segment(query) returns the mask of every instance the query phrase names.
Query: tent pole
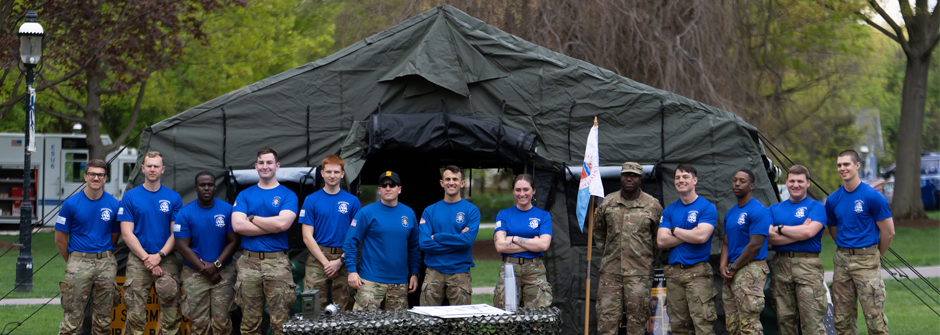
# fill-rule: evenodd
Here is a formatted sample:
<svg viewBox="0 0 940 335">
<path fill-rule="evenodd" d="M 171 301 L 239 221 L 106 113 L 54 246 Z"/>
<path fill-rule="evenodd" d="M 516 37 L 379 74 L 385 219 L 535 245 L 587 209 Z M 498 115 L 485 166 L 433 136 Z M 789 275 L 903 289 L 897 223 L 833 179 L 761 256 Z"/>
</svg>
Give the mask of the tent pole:
<svg viewBox="0 0 940 335">
<path fill-rule="evenodd" d="M 584 334 L 588 335 L 589 331 L 589 319 L 591 288 L 591 271 L 593 228 L 594 202 L 594 196 L 591 196 L 589 200 L 588 209 L 589 209 L 587 218 L 588 222 L 588 232 L 587 255 L 587 268 L 586 287 L 585 310 Z"/>
</svg>

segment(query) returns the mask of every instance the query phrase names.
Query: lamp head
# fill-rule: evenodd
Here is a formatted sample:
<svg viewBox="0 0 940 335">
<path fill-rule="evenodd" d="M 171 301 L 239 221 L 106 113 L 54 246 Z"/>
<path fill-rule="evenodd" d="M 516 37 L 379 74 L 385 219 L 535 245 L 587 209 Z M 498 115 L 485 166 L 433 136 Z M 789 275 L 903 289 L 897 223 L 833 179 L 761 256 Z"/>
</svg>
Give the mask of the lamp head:
<svg viewBox="0 0 940 335">
<path fill-rule="evenodd" d="M 40 63 L 42 54 L 43 40 L 45 35 L 42 27 L 38 22 L 38 16 L 31 8 L 26 15 L 25 21 L 20 27 L 18 34 L 20 42 L 20 53 L 23 64 L 28 68 L 36 67 Z"/>
</svg>

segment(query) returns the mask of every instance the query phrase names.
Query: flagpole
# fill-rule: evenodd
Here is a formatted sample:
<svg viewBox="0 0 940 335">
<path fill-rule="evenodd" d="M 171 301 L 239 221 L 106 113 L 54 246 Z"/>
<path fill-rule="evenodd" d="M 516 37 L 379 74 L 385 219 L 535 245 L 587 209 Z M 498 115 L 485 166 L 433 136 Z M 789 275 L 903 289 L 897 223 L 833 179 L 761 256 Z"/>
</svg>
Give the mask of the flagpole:
<svg viewBox="0 0 940 335">
<path fill-rule="evenodd" d="M 594 199 L 594 196 L 590 196 L 587 213 L 588 227 L 587 259 L 586 293 L 585 306 L 584 335 L 589 335 L 589 320 L 591 288 L 591 268 L 593 232 Z M 593 127 L 597 127 L 598 125 L 596 116 L 595 116 Z"/>
</svg>

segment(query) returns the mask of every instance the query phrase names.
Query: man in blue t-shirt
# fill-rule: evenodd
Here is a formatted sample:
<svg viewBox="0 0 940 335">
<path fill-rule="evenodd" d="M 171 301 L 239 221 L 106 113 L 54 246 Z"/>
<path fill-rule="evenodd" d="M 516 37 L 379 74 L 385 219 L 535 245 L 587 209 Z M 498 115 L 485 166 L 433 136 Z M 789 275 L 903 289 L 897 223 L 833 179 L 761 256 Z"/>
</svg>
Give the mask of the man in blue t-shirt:
<svg viewBox="0 0 940 335">
<path fill-rule="evenodd" d="M 348 281 L 350 287 L 357 290 L 354 311 L 369 311 L 378 310 L 384 301 L 386 310 L 407 310 L 407 293 L 413 293 L 417 288 L 417 280 L 420 258 L 418 247 L 418 234 L 414 211 L 407 206 L 398 202 L 398 197 L 401 191 L 401 182 L 397 172 L 387 171 L 380 175 L 378 192 L 382 201 L 363 207 L 351 222 L 344 244 L 343 250 L 346 255 L 345 262 L 349 272 Z M 357 258 L 360 242 L 362 246 L 361 264 L 357 264 Z"/>
<path fill-rule="evenodd" d="M 771 287 L 776 307 L 778 329 L 784 334 L 799 334 L 801 329 L 803 334 L 825 334 L 823 320 L 828 311 L 828 305 L 825 293 L 824 272 L 819 255 L 821 251 L 821 239 L 827 220 L 824 207 L 820 202 L 807 197 L 810 176 L 807 167 L 800 165 L 794 165 L 789 168 L 786 183 L 790 198 L 782 202 L 770 206 L 774 226 L 769 227 L 768 243 L 773 246 L 776 253 L 770 264 L 772 274 Z"/>
<path fill-rule="evenodd" d="M 179 277 L 181 262 L 173 251 L 175 244 L 173 233 L 176 229 L 175 221 L 177 213 L 182 206 L 182 200 L 178 193 L 160 184 L 165 168 L 163 157 L 159 152 L 151 151 L 146 153 L 141 170 L 145 178 L 144 183 L 127 192 L 123 195 L 117 218 L 121 225 L 122 236 L 131 254 L 127 256 L 126 277 L 124 285 L 124 302 L 127 312 L 124 334 L 142 335 L 146 324 L 146 308 L 148 297 L 152 286 L 158 298 L 161 318 L 160 327 L 166 335 L 176 335 L 179 331 L 181 320 L 179 309 Z"/>
<path fill-rule="evenodd" d="M 419 222 L 419 245 L 424 254 L 424 261 L 427 266 L 420 296 L 420 306 L 440 306 L 445 295 L 450 305 L 469 305 L 472 292 L 470 268 L 474 266 L 471 248 L 479 231 L 480 215 L 477 207 L 461 197 L 461 191 L 465 184 L 461 169 L 453 165 L 447 165 L 443 170 L 440 183 L 445 192 L 444 199 L 426 208 Z"/>
<path fill-rule="evenodd" d="M 85 305 L 91 300 L 92 322 L 91 333 L 96 334 L 110 334 L 110 325 L 112 321 L 112 309 L 119 300 L 119 291 L 115 282 L 117 263 L 112 251 L 121 229 L 115 215 L 119 207 L 118 201 L 103 189 L 106 179 L 106 163 L 99 159 L 92 159 L 86 164 L 84 178 L 87 185 L 83 191 L 68 198 L 62 205 L 56 220 L 55 231 L 55 243 L 60 254 L 67 263 L 65 278 L 60 284 L 62 297 L 61 305 L 64 310 L 64 316 L 60 326 L 60 334 L 79 334 L 84 320 Z"/>
<path fill-rule="evenodd" d="M 235 268 L 229 264 L 237 246 L 237 236 L 234 232 L 231 223 L 232 206 L 226 202 L 215 198 L 216 182 L 215 176 L 206 170 L 196 174 L 194 188 L 198 198 L 182 208 L 178 214 L 176 222 L 179 228 L 174 234 L 177 249 L 184 259 L 185 264 L 181 276 L 184 295 L 181 305 L 183 314 L 191 320 L 192 334 L 210 334 L 228 334 L 232 333 L 232 323 L 229 314 L 234 296 Z"/>
<path fill-rule="evenodd" d="M 667 279 L 667 295 L 666 300 L 667 312 L 671 320 L 670 326 L 674 334 L 714 334 L 713 324 L 716 318 L 715 299 L 717 292 L 712 281 L 714 272 L 708 261 L 710 254 L 711 239 L 717 220 L 717 211 L 715 205 L 696 194 L 697 170 L 690 164 L 681 164 L 676 169 L 674 183 L 680 199 L 665 208 L 657 234 L 657 245 L 662 249 L 671 248 L 668 263 L 665 267 L 664 274 Z"/>
<path fill-rule="evenodd" d="M 320 173 L 324 180 L 324 188 L 306 197 L 300 212 L 299 221 L 302 225 L 303 240 L 310 254 L 307 256 L 304 284 L 304 290 L 320 290 L 320 306 L 322 310 L 326 307 L 330 297 L 333 303 L 337 304 L 340 310 L 351 310 L 353 296 L 348 284 L 348 272 L 343 262 L 343 243 L 351 221 L 362 207 L 357 197 L 340 188 L 340 184 L 344 177 L 344 161 L 337 155 L 329 155 L 322 160 Z"/>
<path fill-rule="evenodd" d="M 869 334 L 888 334 L 887 319 L 884 313 L 884 302 L 886 297 L 885 286 L 880 274 L 880 256 L 887 251 L 895 233 L 894 224 L 889 205 L 883 196 L 867 184 L 861 183 L 858 173 L 860 162 L 858 153 L 853 150 L 845 150 L 838 155 L 837 162 L 838 172 L 843 180 L 843 186 L 829 196 L 825 206 L 830 234 L 834 237 L 837 250 L 833 257 L 834 272 L 831 287 L 835 327 L 839 333 L 856 333 L 857 307 L 861 303 Z"/>
<path fill-rule="evenodd" d="M 765 300 L 763 290 L 769 270 L 765 260 L 767 256 L 767 235 L 772 222 L 772 217 L 768 209 L 758 200 L 752 197 L 755 180 L 754 173 L 747 169 L 742 169 L 735 173 L 732 180 L 732 190 L 737 199 L 737 204 L 729 209 L 724 218 L 725 227 L 720 262 L 720 270 L 723 281 L 722 299 L 725 312 L 726 328 L 731 334 L 763 334 L 763 329 L 760 320 L 760 313 L 763 309 Z"/>
<path fill-rule="evenodd" d="M 232 214 L 232 225 L 235 232 L 242 235 L 241 246 L 244 251 L 236 263 L 237 274 L 235 303 L 242 308 L 243 315 L 240 328 L 242 334 L 259 334 L 264 308 L 266 302 L 270 315 L 271 329 L 274 334 L 282 334 L 282 327 L 289 319 L 289 311 L 296 298 L 291 270 L 291 265 L 287 255 L 288 245 L 287 231 L 292 225 L 297 215 L 298 201 L 296 194 L 285 186 L 279 184 L 276 175 L 279 165 L 276 152 L 268 147 L 259 151 L 254 165 L 259 177 L 258 184 L 241 191 L 236 198 Z"/>
</svg>

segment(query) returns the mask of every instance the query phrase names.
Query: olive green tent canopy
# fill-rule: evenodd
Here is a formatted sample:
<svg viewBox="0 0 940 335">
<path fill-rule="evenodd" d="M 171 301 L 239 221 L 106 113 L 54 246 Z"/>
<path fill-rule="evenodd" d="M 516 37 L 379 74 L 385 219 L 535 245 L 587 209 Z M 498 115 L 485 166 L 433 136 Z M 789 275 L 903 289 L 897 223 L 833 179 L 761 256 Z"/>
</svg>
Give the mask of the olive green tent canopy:
<svg viewBox="0 0 940 335">
<path fill-rule="evenodd" d="M 275 75 L 197 106 L 153 125 L 142 135 L 139 161 L 150 150 L 162 151 L 167 169 L 162 181 L 189 201 L 196 197 L 191 184 L 195 174 L 206 169 L 222 177 L 228 169 L 251 169 L 259 148 L 268 147 L 278 150 L 281 167 L 317 166 L 326 155 L 338 154 L 346 161 L 346 179 L 352 186 L 376 183 L 379 171 L 394 170 L 402 175 L 402 201 L 418 211 L 442 197 L 436 169 L 451 162 L 466 167 L 512 168 L 514 173 L 533 172 L 537 180 L 536 204 L 552 212 L 554 237 L 546 258 L 555 306 L 561 308 L 568 331 L 582 328 L 586 270 L 584 236 L 573 222 L 577 178 L 566 181 L 567 166 L 581 167 L 586 138 L 596 116 L 599 124 L 599 156 L 601 166 L 618 166 L 627 160 L 657 167 L 649 184 L 659 185 L 664 206 L 679 199 L 671 183 L 676 165 L 689 162 L 698 168 L 697 193 L 719 206 L 719 218 L 736 202 L 729 183 L 735 170 L 749 168 L 758 176 L 754 196 L 766 205 L 776 202 L 774 182 L 756 129 L 734 114 L 621 77 L 613 72 L 552 51 L 502 31 L 449 6 L 442 6 L 411 18 L 325 58 Z M 143 175 L 134 173 L 134 186 L 143 183 Z M 593 258 L 595 285 L 599 256 Z M 220 189 L 228 187 L 219 177 Z"/>
</svg>

